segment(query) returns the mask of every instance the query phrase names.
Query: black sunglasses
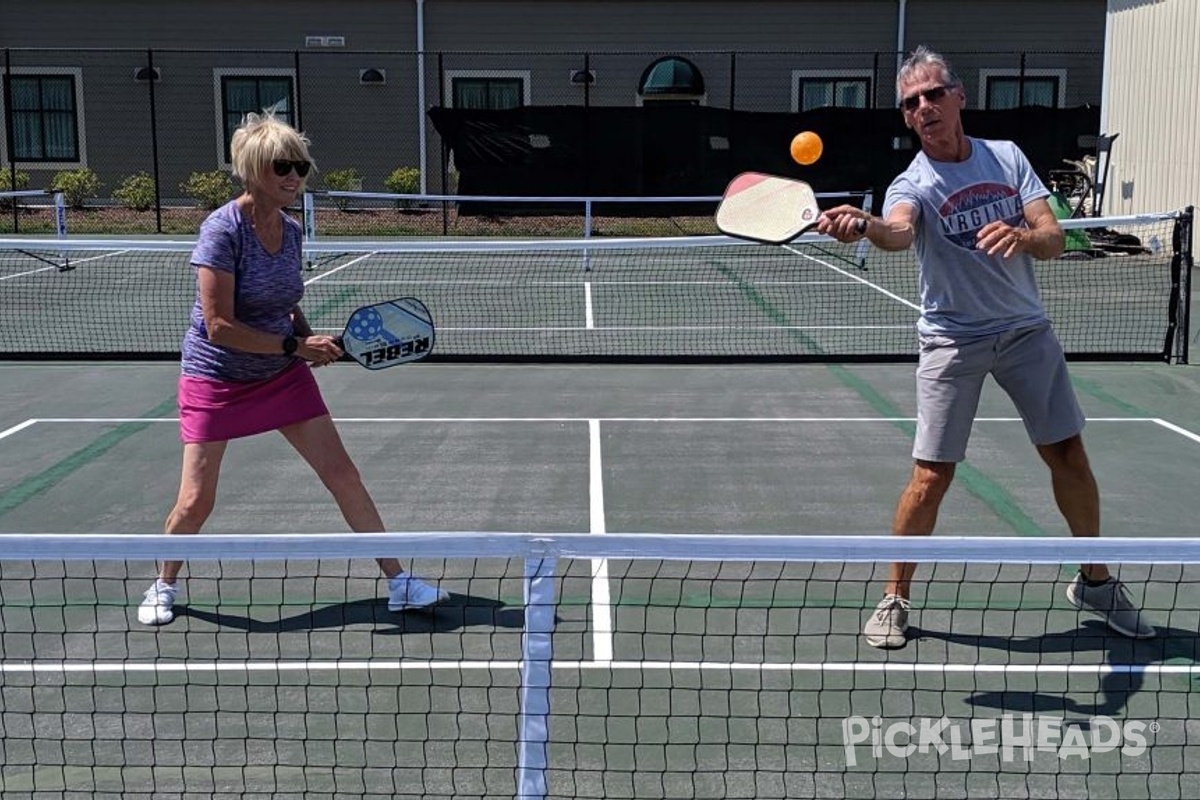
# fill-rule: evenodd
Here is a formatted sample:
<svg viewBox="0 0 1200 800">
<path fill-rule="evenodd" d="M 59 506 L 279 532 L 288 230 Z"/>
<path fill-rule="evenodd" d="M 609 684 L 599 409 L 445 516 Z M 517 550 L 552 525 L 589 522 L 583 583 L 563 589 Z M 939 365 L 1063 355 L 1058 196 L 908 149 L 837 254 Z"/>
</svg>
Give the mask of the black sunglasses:
<svg viewBox="0 0 1200 800">
<path fill-rule="evenodd" d="M 922 97 L 929 103 L 935 103 L 941 100 L 946 95 L 949 90 L 947 86 L 942 85 L 930 88 L 918 93 L 904 98 L 901 102 L 901 107 L 906 111 L 912 112 L 918 108 Z"/>
<path fill-rule="evenodd" d="M 278 176 L 282 177 L 287 176 L 294 168 L 300 178 L 306 177 L 310 171 L 311 163 L 305 160 L 297 160 L 275 159 L 271 161 L 273 172 Z"/>
</svg>

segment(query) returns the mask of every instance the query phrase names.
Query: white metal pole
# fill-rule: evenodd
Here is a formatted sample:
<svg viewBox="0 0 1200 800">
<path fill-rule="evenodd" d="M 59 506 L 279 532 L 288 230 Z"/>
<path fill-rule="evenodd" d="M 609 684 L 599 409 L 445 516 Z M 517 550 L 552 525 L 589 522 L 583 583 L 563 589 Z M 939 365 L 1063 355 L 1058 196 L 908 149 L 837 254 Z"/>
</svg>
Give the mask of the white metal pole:
<svg viewBox="0 0 1200 800">
<path fill-rule="evenodd" d="M 424 0 L 415 0 L 416 5 L 417 67 L 417 108 L 419 144 L 420 176 L 420 194 L 428 194 L 427 173 L 427 145 L 426 126 L 424 110 L 426 105 L 425 70 L 424 55 Z"/>
</svg>

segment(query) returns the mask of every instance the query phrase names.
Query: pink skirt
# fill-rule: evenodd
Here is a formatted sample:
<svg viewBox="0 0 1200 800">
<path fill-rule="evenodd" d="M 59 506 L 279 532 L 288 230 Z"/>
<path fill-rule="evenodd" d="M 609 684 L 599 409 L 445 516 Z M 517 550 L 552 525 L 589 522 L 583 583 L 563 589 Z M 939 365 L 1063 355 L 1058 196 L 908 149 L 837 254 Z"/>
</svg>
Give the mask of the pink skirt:
<svg viewBox="0 0 1200 800">
<path fill-rule="evenodd" d="M 178 402 L 180 414 L 180 436 L 184 443 L 224 441 L 274 430 L 321 416 L 329 413 L 307 362 L 299 360 L 279 374 L 266 380 L 251 382 L 235 382 L 181 375 L 178 386 Z"/>
</svg>

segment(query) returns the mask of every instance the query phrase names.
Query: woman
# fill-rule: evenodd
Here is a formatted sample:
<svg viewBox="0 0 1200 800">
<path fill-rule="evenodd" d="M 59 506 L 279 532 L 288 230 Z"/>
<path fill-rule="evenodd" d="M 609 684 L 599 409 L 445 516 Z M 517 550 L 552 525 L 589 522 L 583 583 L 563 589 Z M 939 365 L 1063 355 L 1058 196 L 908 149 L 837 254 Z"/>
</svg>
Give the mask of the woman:
<svg viewBox="0 0 1200 800">
<path fill-rule="evenodd" d="M 229 440 L 277 429 L 313 469 L 332 494 L 350 528 L 360 533 L 385 530 L 375 505 L 342 442 L 309 367 L 329 364 L 343 354 L 332 336 L 314 335 L 298 304 L 303 296 L 301 227 L 284 212 L 302 190 L 311 165 L 307 139 L 270 114 L 249 114 L 231 139 L 232 170 L 245 186 L 244 194 L 215 211 L 203 222 L 191 260 L 197 279 L 197 296 L 182 346 L 182 370 L 178 390 L 181 435 L 184 445 L 181 482 L 177 501 L 165 523 L 166 534 L 197 533 L 213 510 L 222 459 Z M 448 598 L 447 593 L 406 573 L 396 559 L 378 559 L 388 581 L 390 611 L 429 607 Z M 139 607 L 139 622 L 156 626 L 173 621 L 180 561 L 167 561 Z"/>
</svg>

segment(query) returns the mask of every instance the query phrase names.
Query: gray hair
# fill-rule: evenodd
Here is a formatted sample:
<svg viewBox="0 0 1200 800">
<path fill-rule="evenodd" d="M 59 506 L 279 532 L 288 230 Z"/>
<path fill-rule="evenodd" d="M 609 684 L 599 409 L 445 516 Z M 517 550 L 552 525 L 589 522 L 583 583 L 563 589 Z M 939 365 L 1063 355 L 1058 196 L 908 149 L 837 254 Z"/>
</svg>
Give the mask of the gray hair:
<svg viewBox="0 0 1200 800">
<path fill-rule="evenodd" d="M 953 71 L 948 60 L 939 53 L 921 44 L 905 60 L 898 70 L 896 84 L 898 100 L 902 99 L 901 92 L 901 87 L 912 79 L 919 73 L 930 71 L 935 71 L 939 74 L 941 83 L 948 87 L 954 88 L 962 85 L 960 79 Z"/>
</svg>

